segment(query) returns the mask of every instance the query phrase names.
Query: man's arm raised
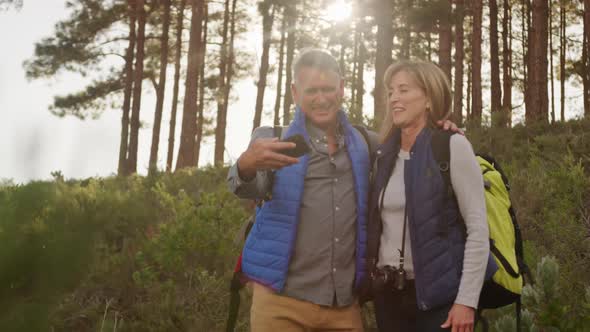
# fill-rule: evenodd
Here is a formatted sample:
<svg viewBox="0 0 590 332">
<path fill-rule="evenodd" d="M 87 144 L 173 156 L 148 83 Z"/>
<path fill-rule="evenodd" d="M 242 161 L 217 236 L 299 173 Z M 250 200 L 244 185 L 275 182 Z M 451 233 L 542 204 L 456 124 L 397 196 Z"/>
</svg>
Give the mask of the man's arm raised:
<svg viewBox="0 0 590 332">
<path fill-rule="evenodd" d="M 238 173 L 241 179 L 245 181 L 250 181 L 256 176 L 256 172 L 262 170 L 274 170 L 297 163 L 298 159 L 284 155 L 280 151 L 295 148 L 295 143 L 278 141 L 280 140 L 276 138 L 263 138 L 254 140 L 247 149 L 239 158 L 237 162 Z"/>
<path fill-rule="evenodd" d="M 297 162 L 297 159 L 288 157 L 283 155 L 277 155 L 281 149 L 289 148 L 293 147 L 292 143 L 286 143 L 280 142 L 273 136 L 275 135 L 273 127 L 260 127 L 254 130 L 248 149 L 241 155 L 236 163 L 230 167 L 227 178 L 227 183 L 230 191 L 239 197 L 245 199 L 264 199 L 271 189 L 273 176 L 271 170 L 280 168 L 293 163 Z M 278 164 L 276 159 L 279 159 Z"/>
</svg>

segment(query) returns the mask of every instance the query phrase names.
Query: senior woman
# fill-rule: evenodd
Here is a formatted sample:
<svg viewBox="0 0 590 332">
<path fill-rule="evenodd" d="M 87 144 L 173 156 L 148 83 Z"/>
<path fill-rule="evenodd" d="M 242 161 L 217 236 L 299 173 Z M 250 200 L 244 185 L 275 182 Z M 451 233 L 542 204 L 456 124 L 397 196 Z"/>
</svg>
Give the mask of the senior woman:
<svg viewBox="0 0 590 332">
<path fill-rule="evenodd" d="M 444 181 L 433 148 L 434 138 L 442 133 L 436 129 L 435 122 L 448 118 L 451 108 L 451 91 L 446 75 L 435 64 L 424 62 L 401 62 L 389 66 L 383 79 L 387 90 L 388 109 L 380 133 L 381 146 L 378 150 L 374 167 L 368 230 L 368 264 L 373 281 L 376 318 L 379 331 L 473 331 L 477 304 L 484 279 L 489 253 L 488 231 L 482 174 L 471 146 L 463 135 L 450 136 L 450 188 Z"/>
</svg>

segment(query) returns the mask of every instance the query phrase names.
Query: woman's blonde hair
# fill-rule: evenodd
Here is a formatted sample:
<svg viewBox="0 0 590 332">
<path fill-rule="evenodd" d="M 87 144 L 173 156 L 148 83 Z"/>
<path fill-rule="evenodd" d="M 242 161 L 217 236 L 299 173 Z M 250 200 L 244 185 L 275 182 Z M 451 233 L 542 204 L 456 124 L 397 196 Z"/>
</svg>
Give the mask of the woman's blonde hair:
<svg viewBox="0 0 590 332">
<path fill-rule="evenodd" d="M 430 107 L 428 111 L 428 124 L 431 128 L 436 126 L 436 121 L 445 120 L 449 117 L 451 112 L 452 98 L 449 80 L 444 72 L 438 66 L 431 62 L 415 61 L 402 61 L 390 65 L 385 72 L 383 82 L 386 91 L 388 92 L 392 77 L 401 71 L 405 71 L 413 76 L 420 87 L 425 93 L 430 102 Z M 393 121 L 390 114 L 388 93 L 386 95 L 386 105 L 387 109 L 379 132 L 380 139 L 383 143 L 393 132 Z"/>
</svg>

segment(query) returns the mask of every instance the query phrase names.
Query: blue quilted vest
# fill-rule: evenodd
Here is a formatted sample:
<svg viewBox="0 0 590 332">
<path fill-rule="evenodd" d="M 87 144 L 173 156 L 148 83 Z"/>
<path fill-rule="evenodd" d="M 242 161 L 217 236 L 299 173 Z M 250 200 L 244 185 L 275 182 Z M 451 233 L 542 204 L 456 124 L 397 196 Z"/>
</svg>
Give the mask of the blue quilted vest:
<svg viewBox="0 0 590 332">
<path fill-rule="evenodd" d="M 425 127 L 417 137 L 411 151 L 411 159 L 405 161 L 404 174 L 406 200 L 415 278 L 417 304 L 420 310 L 428 310 L 454 301 L 458 292 L 462 272 L 465 240 L 465 224 L 459 220 L 460 214 L 456 201 L 450 194 L 440 172 L 439 165 L 434 156 L 431 145 L 432 131 Z M 369 264 L 374 265 L 378 256 L 380 235 L 382 229 L 378 201 L 379 194 L 389 180 L 400 148 L 400 133 L 398 129 L 393 136 L 378 149 L 377 166 L 371 198 L 371 224 L 369 228 Z"/>
<path fill-rule="evenodd" d="M 281 169 L 275 172 L 272 193 L 272 199 L 264 203 L 257 213 L 256 220 L 250 232 L 245 244 L 242 257 L 242 270 L 246 277 L 269 287 L 278 292 L 283 290 L 287 276 L 290 258 L 293 251 L 299 218 L 300 207 L 309 155 L 305 155 L 299 159 L 299 163 Z M 338 114 L 338 119 L 344 131 L 346 147 L 351 161 L 356 194 L 357 212 L 356 267 L 355 287 L 359 287 L 366 271 L 366 228 L 367 218 L 369 175 L 370 165 L 368 147 L 363 137 L 348 121 L 342 110 Z M 306 130 L 304 113 L 298 107 L 293 122 L 286 130 L 284 137 L 300 134 L 309 142 L 310 138 Z"/>
</svg>

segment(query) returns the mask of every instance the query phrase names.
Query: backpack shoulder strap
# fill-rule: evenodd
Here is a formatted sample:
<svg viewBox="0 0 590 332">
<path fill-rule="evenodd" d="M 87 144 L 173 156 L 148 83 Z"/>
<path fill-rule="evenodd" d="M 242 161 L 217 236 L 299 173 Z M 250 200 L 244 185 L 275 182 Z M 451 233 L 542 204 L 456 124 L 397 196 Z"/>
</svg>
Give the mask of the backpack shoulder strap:
<svg viewBox="0 0 590 332">
<path fill-rule="evenodd" d="M 371 138 L 368 130 L 365 126 L 361 125 L 353 124 L 353 126 L 356 130 L 360 132 L 360 133 L 363 137 L 366 143 L 368 148 L 370 161 L 370 165 L 373 165 L 374 157 L 374 151 L 375 147 L 371 142 Z"/>
<path fill-rule="evenodd" d="M 370 147 L 369 135 L 367 129 L 363 125 L 359 125 L 355 124 L 352 126 L 359 131 L 363 137 L 366 142 L 369 146 Z"/>
<path fill-rule="evenodd" d="M 282 137 L 283 126 L 278 126 L 278 125 L 273 127 L 273 137 L 278 137 L 280 140 Z"/>
<path fill-rule="evenodd" d="M 454 134 L 447 131 L 437 130 L 433 130 L 431 144 L 434 157 L 438 164 L 444 181 L 447 186 L 452 194 L 452 185 L 450 177 L 450 137 Z"/>
</svg>

